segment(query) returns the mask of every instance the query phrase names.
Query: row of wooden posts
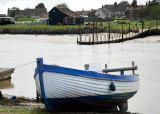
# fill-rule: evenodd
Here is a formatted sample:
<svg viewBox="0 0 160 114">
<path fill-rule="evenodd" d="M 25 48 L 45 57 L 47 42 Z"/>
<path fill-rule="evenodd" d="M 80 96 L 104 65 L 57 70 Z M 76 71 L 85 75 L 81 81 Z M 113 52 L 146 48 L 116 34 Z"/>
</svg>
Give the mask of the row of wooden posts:
<svg viewBox="0 0 160 114">
<path fill-rule="evenodd" d="M 145 32 L 145 31 L 150 29 L 150 28 L 149 26 L 147 30 L 144 26 L 144 21 L 140 21 L 142 22 L 142 29 L 139 30 L 136 26 L 136 30 L 131 29 L 131 25 L 132 24 L 128 23 L 129 25 L 127 34 L 125 33 L 124 32 L 124 27 L 122 24 L 121 28 L 122 26 L 121 31 L 121 33 L 114 33 L 113 32 L 111 36 L 111 26 L 109 21 L 108 24 L 108 33 L 107 31 L 108 35 L 106 36 L 107 35 L 96 35 L 98 34 L 97 31 L 97 20 L 95 25 L 94 22 L 95 24 L 95 22 L 94 18 L 93 20 L 93 27 L 92 25 L 93 29 L 92 27 L 93 30 L 92 35 L 85 35 L 85 42 L 83 38 L 82 39 L 81 26 L 79 26 L 79 38 L 77 38 L 77 43 L 82 44 L 83 44 L 84 41 L 86 45 L 87 40 L 88 41 L 90 45 L 92 43 L 94 44 L 98 42 L 108 43 L 113 42 L 113 39 L 114 37 L 115 39 L 114 40 L 117 40 L 117 39 L 117 37 L 115 37 L 115 34 L 117 34 L 118 37 L 119 35 L 118 41 L 120 38 L 122 42 L 123 40 L 124 42 L 124 38 L 130 38 L 135 36 L 133 35 L 137 35 L 139 32 L 139 34 Z M 156 29 L 158 29 L 158 20 L 156 23 Z M 90 37 L 88 38 L 90 39 L 86 40 L 88 36 Z M 100 36 L 100 42 L 98 39 Z M 132 33 L 136 32 L 135 33 L 135 34 Z M 128 34 L 129 32 L 129 36 Z M 101 37 L 103 36 L 103 38 Z M 112 37 L 112 41 L 111 39 Z"/>
</svg>

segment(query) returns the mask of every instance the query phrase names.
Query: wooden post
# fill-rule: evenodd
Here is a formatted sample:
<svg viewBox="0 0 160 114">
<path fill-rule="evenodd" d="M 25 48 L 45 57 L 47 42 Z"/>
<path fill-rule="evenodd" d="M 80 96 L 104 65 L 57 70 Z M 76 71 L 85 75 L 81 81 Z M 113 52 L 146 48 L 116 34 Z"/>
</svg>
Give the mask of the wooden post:
<svg viewBox="0 0 160 114">
<path fill-rule="evenodd" d="M 156 22 L 156 29 L 158 29 L 158 19 Z"/>
<path fill-rule="evenodd" d="M 107 69 L 107 64 L 105 64 L 105 69 Z M 107 75 L 107 72 L 106 73 Z"/>
<path fill-rule="evenodd" d="M 89 64 L 85 64 L 85 66 L 84 64 L 85 70 L 89 70 Z"/>
<path fill-rule="evenodd" d="M 132 62 L 132 66 L 136 65 L 135 64 L 133 60 Z M 134 69 L 132 70 L 133 72 L 133 74 L 135 74 Z"/>
<path fill-rule="evenodd" d="M 0 90 L 0 100 L 4 99 L 3 98 L 3 96 Z"/>
<path fill-rule="evenodd" d="M 109 43 L 110 41 L 110 22 L 108 23 L 109 25 L 108 24 L 109 27 L 109 31 L 108 29 L 109 33 Z"/>
<path fill-rule="evenodd" d="M 132 33 L 132 38 L 133 36 L 133 32 L 134 28 L 133 26 Z"/>
<path fill-rule="evenodd" d="M 120 29 L 118 27 L 118 36 L 119 38 L 117 39 L 120 39 Z"/>
<path fill-rule="evenodd" d="M 118 31 L 120 30 L 117 30 L 117 32 L 116 41 L 118 38 Z"/>
<path fill-rule="evenodd" d="M 97 29 L 97 18 L 96 21 L 96 38 L 98 43 L 97 32 L 98 32 Z"/>
<path fill-rule="evenodd" d="M 80 42 L 82 41 L 81 30 L 81 22 L 79 25 L 79 30 Z"/>
<path fill-rule="evenodd" d="M 142 32 L 143 34 L 144 25 L 144 21 L 142 21 Z"/>
<path fill-rule="evenodd" d="M 129 39 L 130 37 L 130 22 L 129 24 Z"/>
<path fill-rule="evenodd" d="M 94 24 L 94 18 L 93 21 L 93 38 L 92 36 L 93 39 L 92 40 L 94 44 L 94 27 L 95 29 Z"/>
<path fill-rule="evenodd" d="M 122 42 L 123 40 L 123 24 L 122 26 Z"/>
</svg>

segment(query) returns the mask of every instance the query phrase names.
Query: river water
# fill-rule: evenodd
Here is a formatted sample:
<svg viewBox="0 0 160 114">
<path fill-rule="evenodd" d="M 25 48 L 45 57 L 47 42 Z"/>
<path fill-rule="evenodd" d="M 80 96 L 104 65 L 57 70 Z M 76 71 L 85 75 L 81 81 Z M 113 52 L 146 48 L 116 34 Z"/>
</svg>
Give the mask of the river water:
<svg viewBox="0 0 160 114">
<path fill-rule="evenodd" d="M 0 89 L 4 95 L 4 93 L 12 95 L 22 95 L 26 97 L 35 98 L 36 94 L 35 85 L 33 77 L 36 64 L 36 57 L 43 57 L 46 64 L 56 64 L 67 67 L 75 68 L 84 69 L 84 64 L 89 63 L 99 63 L 104 69 L 104 64 L 108 64 L 108 68 L 114 67 L 131 66 L 131 61 L 135 61 L 135 64 L 138 65 L 138 70 L 135 72 L 140 75 L 140 88 L 138 92 L 134 97 L 129 100 L 129 111 L 134 113 L 135 112 L 147 114 L 160 114 L 160 90 L 159 92 L 160 84 L 160 36 L 151 36 L 146 38 L 123 42 L 123 43 L 108 44 L 94 45 L 77 45 L 76 41 L 77 37 L 76 35 L 23 35 L 6 35 L 0 35 L 0 67 L 15 68 L 15 71 L 12 75 L 12 79 L 10 80 L 0 82 Z M 32 62 L 33 64 L 23 65 Z"/>
</svg>

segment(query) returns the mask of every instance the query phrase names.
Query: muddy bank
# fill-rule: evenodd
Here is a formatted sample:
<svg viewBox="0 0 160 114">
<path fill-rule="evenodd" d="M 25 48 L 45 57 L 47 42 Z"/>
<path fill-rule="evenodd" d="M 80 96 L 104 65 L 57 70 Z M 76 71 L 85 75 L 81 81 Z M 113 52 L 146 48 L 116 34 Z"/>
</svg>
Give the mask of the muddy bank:
<svg viewBox="0 0 160 114">
<path fill-rule="evenodd" d="M 93 29 L 91 28 L 83 28 L 80 30 L 79 28 L 75 28 L 61 29 L 13 29 L 5 28 L 1 28 L 0 30 L 0 34 L 76 34 L 83 33 L 81 34 L 93 33 Z M 108 32 L 108 28 L 96 28 L 98 29 L 94 29 L 94 33 L 95 32 L 99 33 Z M 122 31 L 120 30 L 110 30 L 111 33 L 122 33 Z M 129 30 L 124 30 L 123 33 L 127 33 L 128 31 Z"/>
<path fill-rule="evenodd" d="M 2 95 L 4 96 L 0 101 L 0 107 L 11 108 L 15 108 L 19 109 L 17 108 L 28 109 L 32 109 L 33 110 L 34 109 L 45 110 L 45 107 L 43 103 L 39 102 L 38 103 L 35 99 L 23 98 L 18 98 L 14 99 L 12 98 L 8 95 Z"/>
<path fill-rule="evenodd" d="M 23 109 L 36 110 L 40 110 L 44 112 L 48 113 L 48 112 L 45 107 L 43 103 L 39 102 L 36 101 L 36 99 L 24 98 L 16 98 L 14 99 L 12 98 L 8 95 L 2 95 L 4 96 L 3 99 L 0 100 L 0 108 L 18 109 Z M 95 110 L 76 110 L 72 109 L 74 110 L 62 110 L 54 111 L 54 113 L 59 113 L 57 114 L 61 113 L 70 114 L 74 113 L 79 114 L 95 114 L 100 113 L 115 114 L 138 114 L 138 113 L 122 112 L 114 112 L 110 110 L 103 109 Z M 52 111 L 51 113 L 53 113 Z"/>
</svg>

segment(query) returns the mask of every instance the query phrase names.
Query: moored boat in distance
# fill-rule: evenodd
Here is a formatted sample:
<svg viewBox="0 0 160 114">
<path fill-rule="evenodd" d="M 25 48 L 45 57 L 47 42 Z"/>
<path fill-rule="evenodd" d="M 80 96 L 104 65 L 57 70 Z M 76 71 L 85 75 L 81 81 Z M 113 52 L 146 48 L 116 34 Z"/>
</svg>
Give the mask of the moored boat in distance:
<svg viewBox="0 0 160 114">
<path fill-rule="evenodd" d="M 127 100 L 132 97 L 136 94 L 139 88 L 139 76 L 135 74 L 134 75 L 134 70 L 136 70 L 137 66 L 118 68 L 110 69 L 104 68 L 106 69 L 101 69 L 101 71 L 93 71 L 93 70 L 89 64 L 85 64 L 85 70 L 81 70 L 70 68 L 63 67 L 55 65 L 48 65 L 43 63 L 43 59 L 41 58 L 37 58 L 37 66 L 35 72 L 34 78 L 36 84 L 37 98 L 39 98 L 43 101 L 45 105 L 48 110 L 64 109 L 69 108 L 73 109 L 75 108 L 79 109 L 84 108 L 91 108 L 89 109 L 101 108 L 118 109 L 121 111 L 127 111 L 128 109 L 128 104 Z M 126 71 L 127 70 L 133 70 L 133 75 L 124 75 L 124 71 Z M 120 71 L 120 75 L 110 74 L 107 73 L 110 72 L 114 72 L 116 71 Z"/>
</svg>

